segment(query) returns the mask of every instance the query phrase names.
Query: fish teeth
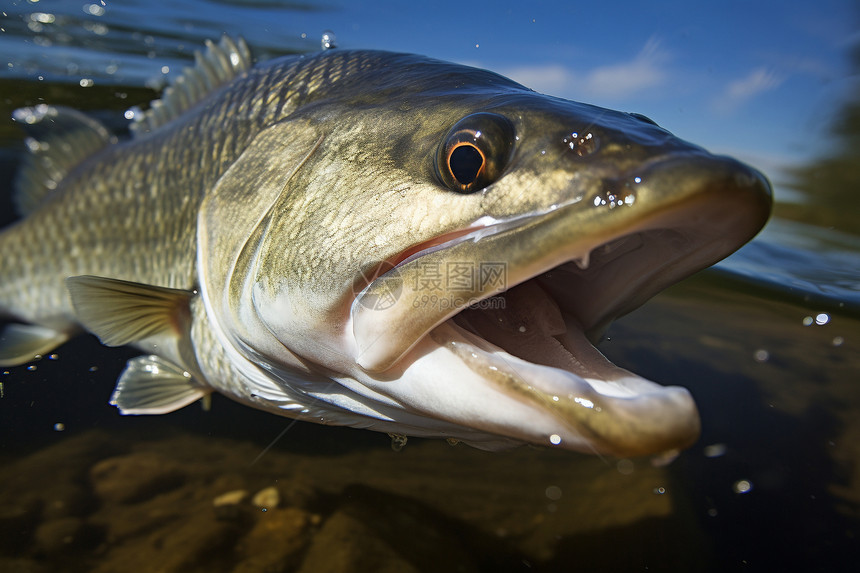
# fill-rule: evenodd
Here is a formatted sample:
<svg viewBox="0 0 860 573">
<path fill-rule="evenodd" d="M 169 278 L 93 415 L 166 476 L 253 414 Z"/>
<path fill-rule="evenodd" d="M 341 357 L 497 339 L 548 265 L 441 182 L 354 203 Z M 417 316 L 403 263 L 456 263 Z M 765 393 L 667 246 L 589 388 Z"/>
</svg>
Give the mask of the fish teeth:
<svg viewBox="0 0 860 573">
<path fill-rule="evenodd" d="M 590 260 L 590 253 L 587 253 L 579 257 L 572 259 L 579 269 L 583 270 L 587 270 L 589 266 Z"/>
</svg>

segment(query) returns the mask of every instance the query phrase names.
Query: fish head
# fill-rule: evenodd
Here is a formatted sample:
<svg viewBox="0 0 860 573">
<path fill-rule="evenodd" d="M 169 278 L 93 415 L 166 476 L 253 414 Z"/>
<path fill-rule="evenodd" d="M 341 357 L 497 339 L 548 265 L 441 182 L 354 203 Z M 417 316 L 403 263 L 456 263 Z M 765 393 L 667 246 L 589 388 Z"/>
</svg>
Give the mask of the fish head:
<svg viewBox="0 0 860 573">
<path fill-rule="evenodd" d="M 289 121 L 312 134 L 299 166 L 279 168 L 290 177 L 258 223 L 231 273 L 235 293 L 225 299 L 243 343 L 275 373 L 297 363 L 326 379 L 302 390 L 329 421 L 404 434 L 455 438 L 485 447 L 524 442 L 621 456 L 653 454 L 685 448 L 697 439 L 700 425 L 696 405 L 686 388 L 662 386 L 612 364 L 593 346 L 610 323 L 670 285 L 722 259 L 752 238 L 770 216 L 771 188 L 764 176 L 746 165 L 682 141 L 646 117 L 540 95 L 489 72 L 420 59 L 393 76 L 376 74 L 297 110 Z"/>
</svg>

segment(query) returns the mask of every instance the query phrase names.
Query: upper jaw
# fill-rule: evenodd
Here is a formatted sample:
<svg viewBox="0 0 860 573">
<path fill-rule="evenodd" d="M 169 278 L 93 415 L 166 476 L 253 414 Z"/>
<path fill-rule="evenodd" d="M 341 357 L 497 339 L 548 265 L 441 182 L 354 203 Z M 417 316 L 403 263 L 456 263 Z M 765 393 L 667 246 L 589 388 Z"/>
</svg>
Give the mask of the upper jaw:
<svg viewBox="0 0 860 573">
<path fill-rule="evenodd" d="M 408 256 L 394 259 L 398 266 L 369 283 L 357 296 L 351 307 L 351 322 L 359 367 L 379 373 L 390 368 L 432 329 L 470 305 L 535 277 L 579 324 L 595 338 L 612 319 L 635 308 L 667 286 L 724 258 L 754 236 L 768 218 L 770 207 L 770 186 L 760 173 L 729 158 L 698 154 L 658 160 L 604 184 L 599 192 L 580 200 L 551 205 L 544 211 L 497 220 L 484 217 L 466 229 L 408 248 Z M 471 280 L 452 281 L 450 274 L 459 266 L 471 274 Z M 565 276 L 576 280 L 558 280 Z"/>
</svg>

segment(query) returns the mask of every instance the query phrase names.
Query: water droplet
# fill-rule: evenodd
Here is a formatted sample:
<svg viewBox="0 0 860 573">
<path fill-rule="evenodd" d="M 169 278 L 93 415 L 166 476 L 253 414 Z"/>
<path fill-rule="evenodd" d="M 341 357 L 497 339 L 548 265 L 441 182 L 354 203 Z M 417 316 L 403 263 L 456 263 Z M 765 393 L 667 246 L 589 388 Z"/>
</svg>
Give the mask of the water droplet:
<svg viewBox="0 0 860 573">
<path fill-rule="evenodd" d="M 754 359 L 758 362 L 766 362 L 769 358 L 769 354 L 767 350 L 759 349 L 754 352 Z"/>
<path fill-rule="evenodd" d="M 37 22 L 43 24 L 50 24 L 55 22 L 55 15 L 48 13 L 37 12 L 30 14 L 29 18 L 34 22 Z"/>
<path fill-rule="evenodd" d="M 830 316 L 826 313 L 820 313 L 816 315 L 815 319 L 815 323 L 818 325 L 822 325 L 827 324 L 830 320 Z"/>
<path fill-rule="evenodd" d="M 833 338 L 832 343 L 833 346 L 836 347 L 842 346 L 844 342 L 844 338 L 841 336 L 837 336 Z"/>
<path fill-rule="evenodd" d="M 336 42 L 336 37 L 333 31 L 327 30 L 323 32 L 321 39 L 321 46 L 323 50 L 333 49 L 337 47 Z"/>
<path fill-rule="evenodd" d="M 550 443 L 554 445 L 559 445 L 561 442 L 561 438 L 560 436 L 556 434 L 552 434 L 549 438 Z"/>
<path fill-rule="evenodd" d="M 813 317 L 809 316 L 807 316 L 803 318 L 802 323 L 804 326 L 808 326 L 813 325 L 814 321 Z"/>
<path fill-rule="evenodd" d="M 87 4 L 82 7 L 84 12 L 93 16 L 103 16 L 105 13 L 105 8 L 98 4 L 93 3 L 91 4 Z"/>
<path fill-rule="evenodd" d="M 65 426 L 62 422 L 58 422 L 54 424 L 53 429 L 56 431 L 61 432 L 65 430 Z"/>
<path fill-rule="evenodd" d="M 662 486 L 661 486 L 654 488 L 653 492 L 658 495 L 662 495 L 666 493 L 666 488 Z"/>
</svg>

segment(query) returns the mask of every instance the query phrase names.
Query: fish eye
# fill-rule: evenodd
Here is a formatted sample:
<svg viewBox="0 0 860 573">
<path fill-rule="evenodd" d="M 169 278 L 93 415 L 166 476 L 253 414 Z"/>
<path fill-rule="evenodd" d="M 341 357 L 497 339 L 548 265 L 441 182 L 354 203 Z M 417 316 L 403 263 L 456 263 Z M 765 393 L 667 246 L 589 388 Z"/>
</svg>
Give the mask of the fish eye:
<svg viewBox="0 0 860 573">
<path fill-rule="evenodd" d="M 459 193 L 468 194 L 481 190 L 494 182 L 500 177 L 510 160 L 514 139 L 514 129 L 510 121 L 501 115 L 490 113 L 475 113 L 463 118 L 454 125 L 444 138 L 437 153 L 435 164 L 437 175 L 448 188 Z"/>
</svg>

